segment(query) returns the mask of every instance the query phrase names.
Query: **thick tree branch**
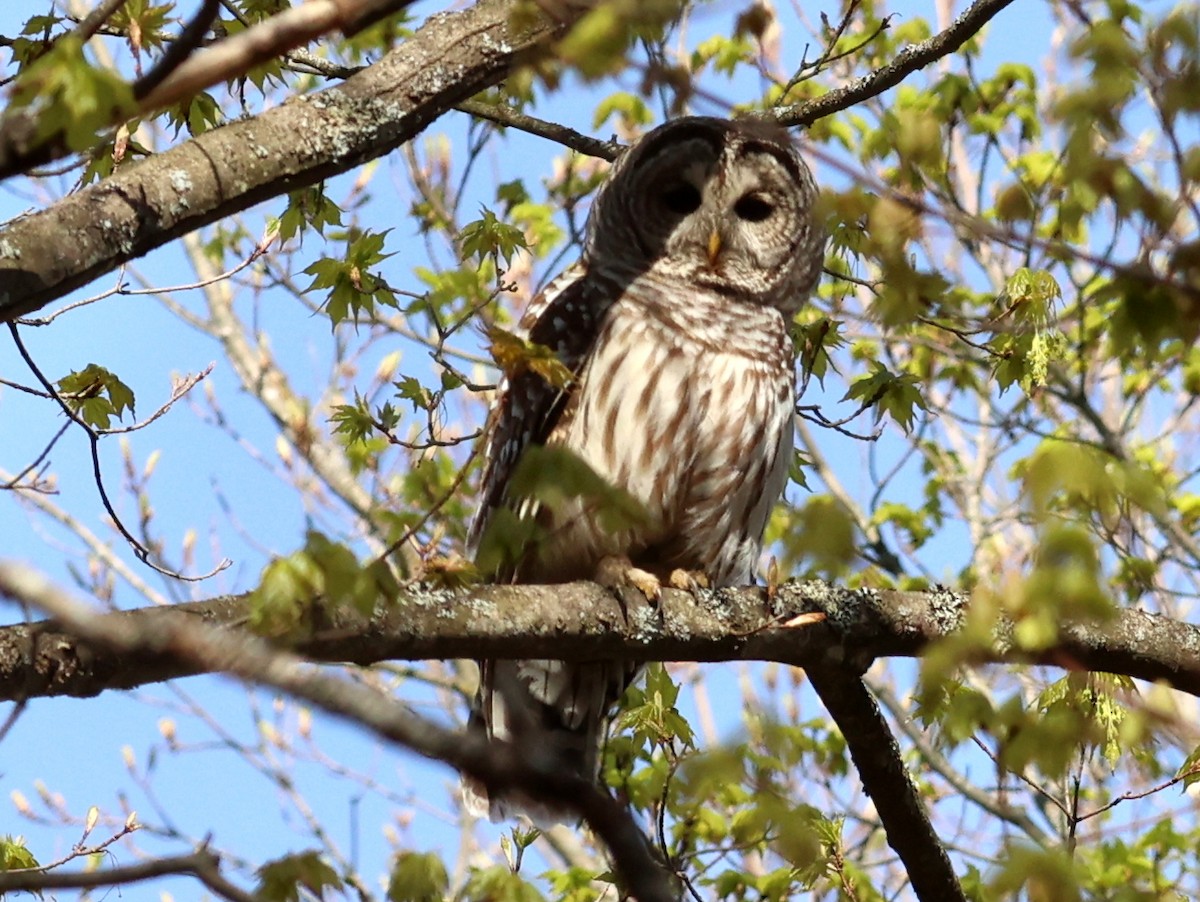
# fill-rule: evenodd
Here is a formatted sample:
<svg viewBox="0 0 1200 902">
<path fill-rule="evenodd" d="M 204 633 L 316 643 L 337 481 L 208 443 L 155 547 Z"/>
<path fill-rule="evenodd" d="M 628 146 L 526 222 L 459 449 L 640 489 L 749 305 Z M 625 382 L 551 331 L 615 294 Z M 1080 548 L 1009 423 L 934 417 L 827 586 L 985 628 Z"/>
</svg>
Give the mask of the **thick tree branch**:
<svg viewBox="0 0 1200 902">
<path fill-rule="evenodd" d="M 917 896 L 923 902 L 953 902 L 966 899 L 947 854 L 932 826 L 918 792 L 901 757 L 899 747 L 877 704 L 856 672 L 843 666 L 816 666 L 806 670 L 813 687 L 845 737 L 855 768 L 882 821 L 889 844 L 902 859 Z"/>
<path fill-rule="evenodd" d="M 459 591 L 411 587 L 387 610 L 368 621 L 350 611 L 311 606 L 302 638 L 280 643 L 317 660 L 367 663 L 386 659 L 471 656 L 699 660 L 764 659 L 805 666 L 816 690 L 845 735 L 858 771 L 921 900 L 962 899 L 962 891 L 904 767 L 891 732 L 858 674 L 877 656 L 918 654 L 929 642 L 953 635 L 963 623 L 968 597 L 943 590 L 904 592 L 836 589 L 822 583 L 788 584 L 774 590 L 667 591 L 657 609 L 633 594 L 621 601 L 592 583 L 557 586 L 485 586 Z M 561 807 L 566 799 L 606 842 L 627 881 L 651 875 L 638 898 L 669 898 L 672 890 L 647 849 L 626 815 L 609 799 L 534 750 L 512 746 L 493 747 L 427 723 L 366 687 L 327 677 L 288 652 L 275 651 L 238 628 L 249 612 L 245 596 L 106 615 L 76 605 L 22 565 L 0 563 L 0 595 L 52 613 L 58 620 L 0 629 L 0 698 L 20 700 L 34 695 L 83 695 L 206 671 L 226 672 L 280 689 L 337 715 L 347 717 L 419 753 L 445 762 L 498 791 L 515 790 Z M 1036 655 L 1013 655 L 1006 642 L 1007 624 L 996 628 L 993 645 L 977 654 L 978 661 L 1024 660 L 1166 680 L 1178 688 L 1200 695 L 1200 627 L 1129 610 L 1105 624 L 1062 624 L 1059 644 Z"/>
<path fill-rule="evenodd" d="M 132 85 L 133 107 L 113 108 L 111 125 L 170 106 L 225 80 L 236 78 L 251 68 L 336 29 L 350 35 L 381 16 L 405 8 L 414 0 L 314 0 L 284 11 L 240 33 L 225 38 L 193 56 L 193 52 L 206 35 L 219 9 L 216 0 L 204 0 L 200 11 L 168 47 L 164 55 L 147 74 Z M 39 123 L 45 112 L 37 105 L 7 111 L 0 121 L 0 180 L 53 161 L 70 152 L 62 130 L 46 135 Z"/>
<path fill-rule="evenodd" d="M 666 592 L 658 609 L 635 597 L 619 602 L 605 589 L 590 583 L 544 586 L 480 586 L 461 591 L 411 587 L 369 622 L 346 607 L 329 612 L 314 602 L 303 637 L 280 643 L 315 660 L 366 664 L 384 660 L 477 657 L 548 657 L 575 660 L 621 657 L 640 660 L 770 660 L 806 667 L 845 663 L 862 669 L 879 657 L 920 655 L 929 643 L 955 634 L 962 624 L 968 596 L 940 589 L 921 592 L 845 590 L 814 582 L 779 586 L 772 599 L 760 588 Z M 1183 691 L 1200 696 L 1200 627 L 1139 611 L 1124 611 L 1106 624 L 1061 623 L 1059 643 L 1036 654 L 1012 653 L 1002 624 L 991 647 L 978 653 L 977 662 L 1025 661 L 1074 669 L 1120 673 L 1146 680 L 1161 680 Z M 0 701 L 52 695 L 85 696 L 203 672 L 191 661 L 149 651 L 132 660 L 84 642 L 57 623 L 43 622 L 0 628 Z M 235 626 L 245 623 L 249 610 L 244 596 L 231 596 L 202 602 L 104 615 L 131 630 L 149 629 L 159 622 Z M 17 565 L 0 563 L 0 595 L 27 601 L 10 577 Z M 801 627 L 788 626 L 796 615 L 817 613 L 824 619 Z"/>
<path fill-rule="evenodd" d="M 0 232 L 0 322 L 24 315 L 176 237 L 265 200 L 353 168 L 412 139 L 441 114 L 502 79 L 525 54 L 564 30 L 569 22 L 539 18 L 518 32 L 510 25 L 511 3 L 506 0 L 482 0 L 464 12 L 434 16 L 414 35 L 380 61 L 337 86 L 293 100 L 256 117 L 214 129 L 165 152 L 121 169 L 108 179 L 69 196 L 45 210 L 17 219 Z M 185 72 L 182 65 L 159 90 Z M 585 9 L 571 6 L 571 15 L 580 16 Z"/>
</svg>

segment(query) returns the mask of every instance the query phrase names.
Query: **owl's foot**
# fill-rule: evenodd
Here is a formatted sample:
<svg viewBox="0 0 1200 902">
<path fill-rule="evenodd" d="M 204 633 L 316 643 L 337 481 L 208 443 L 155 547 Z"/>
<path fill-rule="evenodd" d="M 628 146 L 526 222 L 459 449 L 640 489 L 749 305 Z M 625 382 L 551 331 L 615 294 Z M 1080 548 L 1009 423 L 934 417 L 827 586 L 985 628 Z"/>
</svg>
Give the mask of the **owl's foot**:
<svg viewBox="0 0 1200 902">
<path fill-rule="evenodd" d="M 690 592 L 694 592 L 699 589 L 705 589 L 710 588 L 710 582 L 706 574 L 701 571 L 690 571 L 682 569 L 675 569 L 670 573 L 668 581 L 670 587 Z"/>
<path fill-rule="evenodd" d="M 624 588 L 635 588 L 651 603 L 657 603 L 661 597 L 662 584 L 654 574 L 633 566 L 628 557 L 622 556 L 609 556 L 602 559 L 597 566 L 594 580 L 609 589 L 618 593 Z"/>
</svg>

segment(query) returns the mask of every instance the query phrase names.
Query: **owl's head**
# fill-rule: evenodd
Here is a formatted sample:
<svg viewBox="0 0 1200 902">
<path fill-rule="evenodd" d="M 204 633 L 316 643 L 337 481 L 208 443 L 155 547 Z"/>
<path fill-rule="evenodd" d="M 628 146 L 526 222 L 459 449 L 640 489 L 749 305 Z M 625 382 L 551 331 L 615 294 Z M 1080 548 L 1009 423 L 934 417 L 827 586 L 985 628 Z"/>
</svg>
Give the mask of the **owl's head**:
<svg viewBox="0 0 1200 902">
<path fill-rule="evenodd" d="M 629 279 L 646 272 L 687 285 L 701 285 L 735 301 L 772 306 L 790 315 L 802 305 L 820 276 L 826 237 L 812 210 L 817 194 L 811 173 L 785 130 L 762 123 L 701 117 L 676 119 L 651 131 L 619 158 L 595 201 L 588 222 L 585 256 L 594 266 L 614 267 Z"/>
</svg>

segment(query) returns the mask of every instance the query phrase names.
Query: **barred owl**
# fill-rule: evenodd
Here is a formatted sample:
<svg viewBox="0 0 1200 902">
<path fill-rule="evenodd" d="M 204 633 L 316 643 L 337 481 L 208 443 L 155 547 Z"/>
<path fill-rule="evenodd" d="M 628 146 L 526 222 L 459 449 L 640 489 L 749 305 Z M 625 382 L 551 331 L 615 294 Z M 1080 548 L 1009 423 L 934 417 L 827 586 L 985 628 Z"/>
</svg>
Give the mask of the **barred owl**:
<svg viewBox="0 0 1200 902">
<path fill-rule="evenodd" d="M 617 160 L 590 211 L 582 257 L 532 302 L 521 323 L 531 341 L 551 349 L 573 376 L 564 389 L 529 369 L 507 375 L 498 392 L 486 446 L 480 507 L 470 533 L 475 546 L 499 507 L 529 511 L 508 489 L 514 468 L 531 445 L 561 445 L 644 506 L 646 516 L 637 527 L 608 532 L 583 503 L 540 512 L 542 543 L 498 576 L 516 582 L 555 583 L 589 579 L 632 585 L 654 598 L 661 584 L 731 586 L 752 581 L 767 519 L 784 486 L 792 447 L 795 375 L 789 324 L 818 280 L 826 235 L 814 218 L 815 185 L 809 170 L 785 131 L 762 124 L 690 116 L 670 122 L 647 134 Z M 639 668 L 627 662 L 481 661 L 481 684 L 470 725 L 491 738 L 551 743 L 571 767 L 593 779 L 607 715 Z M 500 820 L 516 808 L 531 809 L 520 799 L 486 799 L 482 787 L 467 784 L 463 792 L 467 809 Z"/>
</svg>

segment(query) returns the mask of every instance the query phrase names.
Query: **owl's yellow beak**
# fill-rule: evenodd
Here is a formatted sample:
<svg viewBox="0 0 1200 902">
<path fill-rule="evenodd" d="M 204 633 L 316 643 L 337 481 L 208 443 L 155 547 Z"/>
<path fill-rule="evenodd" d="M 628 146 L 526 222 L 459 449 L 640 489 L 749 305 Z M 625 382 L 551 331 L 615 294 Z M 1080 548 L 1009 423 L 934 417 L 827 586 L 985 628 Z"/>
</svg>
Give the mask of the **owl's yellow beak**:
<svg viewBox="0 0 1200 902">
<path fill-rule="evenodd" d="M 720 232 L 714 229 L 710 234 L 707 244 L 707 255 L 711 266 L 715 267 L 722 248 L 722 240 Z"/>
</svg>

